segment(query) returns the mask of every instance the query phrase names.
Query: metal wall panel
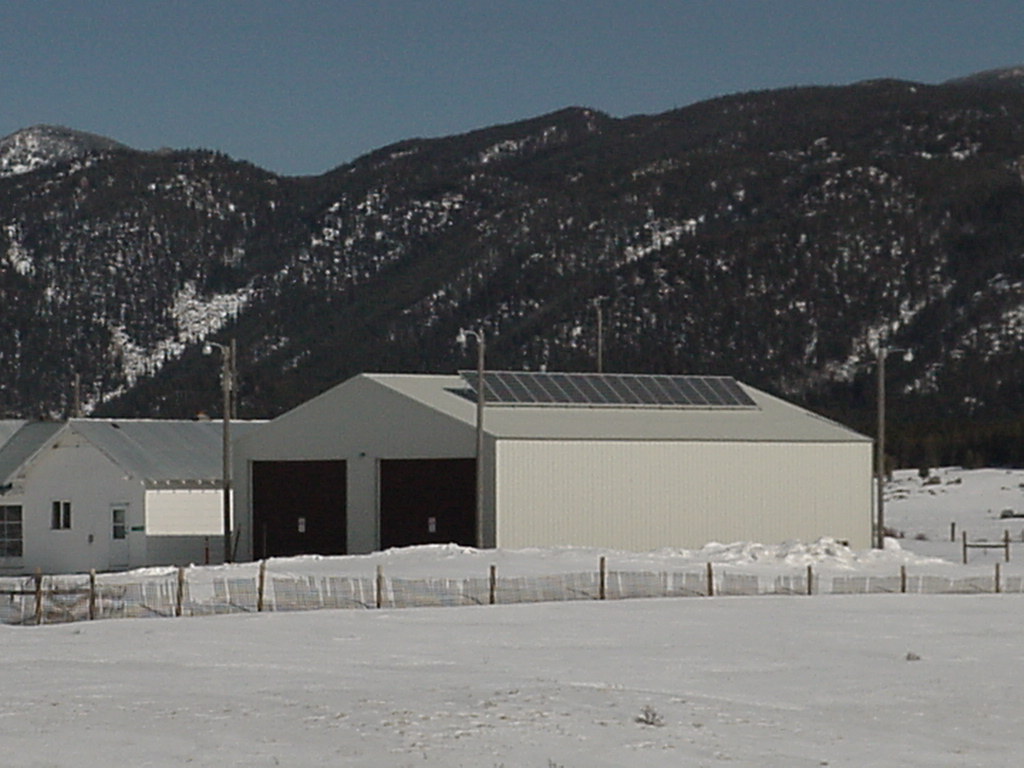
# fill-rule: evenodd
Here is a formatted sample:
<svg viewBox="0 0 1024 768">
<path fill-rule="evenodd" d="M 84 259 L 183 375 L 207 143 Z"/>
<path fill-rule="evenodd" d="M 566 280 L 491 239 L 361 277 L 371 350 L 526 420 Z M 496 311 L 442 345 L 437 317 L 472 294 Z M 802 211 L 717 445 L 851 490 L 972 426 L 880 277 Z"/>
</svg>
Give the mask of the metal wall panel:
<svg viewBox="0 0 1024 768">
<path fill-rule="evenodd" d="M 709 542 L 754 541 L 772 545 L 791 538 L 812 541 L 824 535 L 847 541 L 856 548 L 870 547 L 871 509 L 871 443 L 666 442 L 616 441 L 500 440 L 497 444 L 497 546 L 506 547 L 577 545 L 641 551 L 664 547 L 698 548 Z"/>
<path fill-rule="evenodd" d="M 145 531 L 148 536 L 200 536 L 223 537 L 223 504 L 221 489 L 182 489 L 178 490 L 147 490 L 145 494 L 146 503 L 145 514 Z"/>
</svg>

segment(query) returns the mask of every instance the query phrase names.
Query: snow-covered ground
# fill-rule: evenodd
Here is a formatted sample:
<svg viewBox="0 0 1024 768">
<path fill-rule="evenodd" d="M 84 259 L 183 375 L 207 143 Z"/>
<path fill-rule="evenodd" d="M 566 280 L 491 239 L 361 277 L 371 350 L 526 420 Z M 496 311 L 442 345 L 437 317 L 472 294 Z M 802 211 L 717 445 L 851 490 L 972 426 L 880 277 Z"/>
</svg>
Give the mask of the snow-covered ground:
<svg viewBox="0 0 1024 768">
<path fill-rule="evenodd" d="M 1011 560 L 1024 561 L 1024 544 L 1021 539 L 1024 528 L 1024 470 L 944 468 L 932 471 L 927 481 L 918 476 L 917 471 L 901 470 L 894 473 L 893 481 L 887 485 L 885 514 L 886 526 L 904 534 L 897 542 L 904 549 L 923 556 L 941 557 L 959 563 L 962 555 L 961 535 L 966 531 L 969 541 L 1000 541 L 1007 530 L 1015 544 L 1011 544 Z M 1003 558 L 1002 549 L 970 549 L 969 563 L 994 562 Z M 955 522 L 955 541 L 951 541 L 951 526 Z M 1018 513 L 1021 517 L 1000 517 Z"/>
<path fill-rule="evenodd" d="M 350 610 L 145 620 L 117 620 L 35 627 L 0 626 L 0 763 L 4 766 L 428 766 L 502 768 L 674 766 L 1017 766 L 1024 744 L 1019 724 L 1024 713 L 1024 614 L 1021 595 L 898 595 L 692 598 L 362 611 Z M 887 512 L 890 525 L 906 532 L 902 550 L 850 554 L 826 545 L 772 547 L 744 544 L 717 548 L 718 562 L 812 561 L 855 570 L 901 560 L 924 564 L 942 548 L 956 561 L 959 545 L 948 542 L 950 521 L 977 538 L 1018 532 L 1024 520 L 998 520 L 999 513 L 1024 499 L 1022 472 L 944 470 L 941 485 L 924 486 L 914 473 L 898 473 Z M 494 553 L 440 547 L 384 554 L 356 562 L 406 575 L 443 575 L 497 560 L 503 572 L 552 573 L 577 559 L 590 563 L 593 553 L 572 550 Z M 290 569 L 319 569 L 323 562 L 302 558 Z M 978 549 L 976 556 L 992 562 L 1003 553 Z M 661 552 L 650 559 L 675 559 L 681 553 Z"/>
</svg>

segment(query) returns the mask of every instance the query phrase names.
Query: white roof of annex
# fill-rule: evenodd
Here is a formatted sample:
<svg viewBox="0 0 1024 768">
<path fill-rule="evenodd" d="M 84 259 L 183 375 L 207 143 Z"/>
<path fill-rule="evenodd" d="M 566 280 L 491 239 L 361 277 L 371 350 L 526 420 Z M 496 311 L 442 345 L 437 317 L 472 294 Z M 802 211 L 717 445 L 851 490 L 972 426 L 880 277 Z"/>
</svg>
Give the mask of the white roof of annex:
<svg viewBox="0 0 1024 768">
<path fill-rule="evenodd" d="M 19 422 L 20 428 L 14 431 L 0 429 L 0 438 L 6 437 L 0 444 L 0 483 L 8 482 L 25 466 L 33 462 L 44 449 L 69 432 L 81 435 L 129 475 L 141 481 L 149 488 L 219 486 L 221 482 L 223 425 L 221 421 L 75 418 L 64 422 Z M 243 436 L 266 422 L 244 421 L 231 421 L 231 428 L 233 437 Z"/>
<path fill-rule="evenodd" d="M 744 409 L 651 407 L 489 405 L 485 406 L 484 432 L 498 439 L 624 440 L 651 440 L 858 443 L 871 442 L 869 438 L 833 421 L 740 382 L 741 387 L 758 406 Z M 476 402 L 465 395 L 466 381 L 457 375 L 411 374 L 361 374 L 314 399 L 338 398 L 343 403 L 348 384 L 359 381 L 370 382 L 396 395 L 407 398 L 471 427 L 476 425 Z"/>
</svg>

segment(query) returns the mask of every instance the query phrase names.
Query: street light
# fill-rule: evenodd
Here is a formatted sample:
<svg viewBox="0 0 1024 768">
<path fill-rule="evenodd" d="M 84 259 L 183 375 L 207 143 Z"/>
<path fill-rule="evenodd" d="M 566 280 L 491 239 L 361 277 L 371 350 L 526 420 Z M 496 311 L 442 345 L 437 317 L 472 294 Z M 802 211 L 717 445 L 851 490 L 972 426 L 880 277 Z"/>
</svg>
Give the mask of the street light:
<svg viewBox="0 0 1024 768">
<path fill-rule="evenodd" d="M 878 549 L 884 549 L 885 526 L 884 521 L 885 442 L 885 407 L 886 403 L 885 386 L 885 365 L 887 356 L 892 353 L 899 352 L 904 353 L 904 361 L 911 362 L 914 356 L 910 350 L 889 348 L 880 340 L 877 349 L 877 360 L 876 364 L 877 380 L 877 415 L 878 421 L 876 447 L 876 490 L 877 494 L 875 542 Z"/>
<path fill-rule="evenodd" d="M 476 535 L 476 547 L 482 550 L 485 546 L 483 533 L 484 483 L 483 459 L 484 445 L 484 409 L 485 403 L 484 380 L 485 350 L 485 337 L 482 330 L 470 330 L 460 329 L 456 341 L 465 349 L 471 336 L 475 339 L 477 346 L 477 387 L 476 422 L 476 508 L 475 513 Z"/>
<path fill-rule="evenodd" d="M 222 358 L 221 382 L 223 398 L 222 435 L 222 488 L 224 547 L 223 563 L 229 563 L 232 559 L 231 491 L 232 486 L 230 429 L 234 381 L 235 344 L 234 339 L 227 345 L 206 341 L 203 350 L 204 355 L 211 355 L 214 349 L 220 350 Z"/>
</svg>

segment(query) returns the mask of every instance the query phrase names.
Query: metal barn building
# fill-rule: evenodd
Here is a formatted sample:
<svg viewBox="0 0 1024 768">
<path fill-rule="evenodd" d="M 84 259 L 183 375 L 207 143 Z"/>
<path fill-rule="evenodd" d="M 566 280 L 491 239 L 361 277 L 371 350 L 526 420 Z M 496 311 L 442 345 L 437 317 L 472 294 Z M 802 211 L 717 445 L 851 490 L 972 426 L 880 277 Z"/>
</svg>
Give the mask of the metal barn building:
<svg viewBox="0 0 1024 768">
<path fill-rule="evenodd" d="M 575 545 L 643 551 L 663 547 L 697 548 L 708 542 L 810 540 L 829 535 L 857 547 L 870 547 L 872 503 L 872 441 L 840 425 L 727 377 L 486 372 L 483 425 L 481 543 L 506 548 Z M 235 441 L 235 482 L 242 554 L 256 558 L 311 553 L 363 553 L 396 546 L 448 542 L 476 544 L 476 372 L 459 375 L 363 374 L 350 379 Z"/>
</svg>

